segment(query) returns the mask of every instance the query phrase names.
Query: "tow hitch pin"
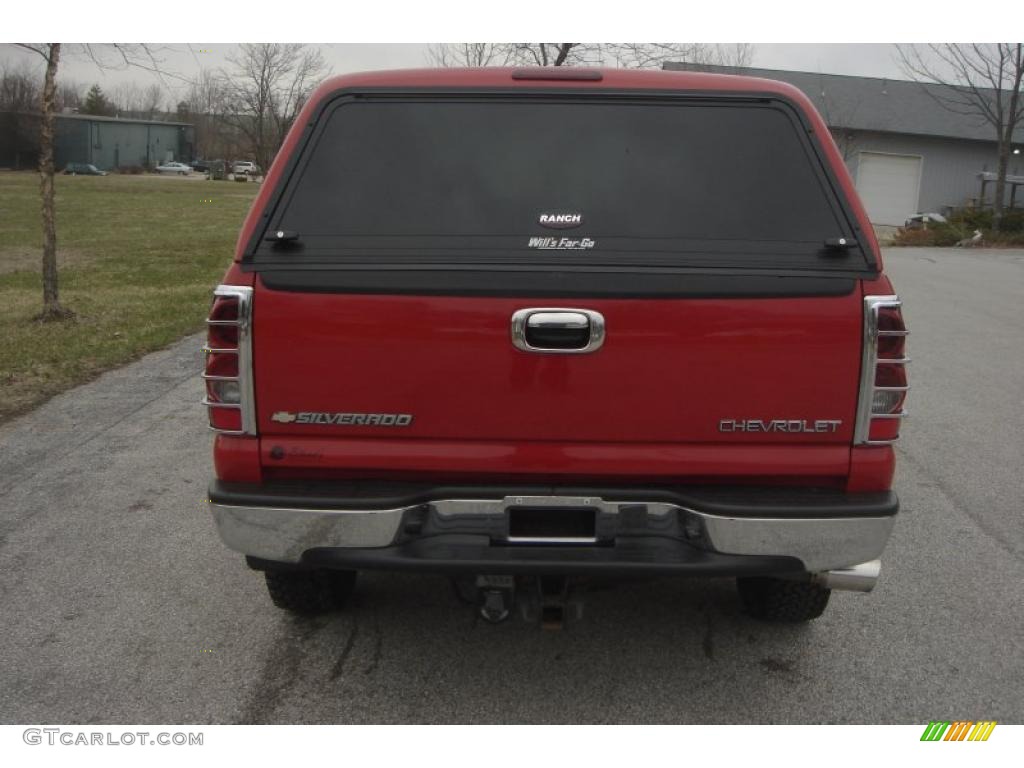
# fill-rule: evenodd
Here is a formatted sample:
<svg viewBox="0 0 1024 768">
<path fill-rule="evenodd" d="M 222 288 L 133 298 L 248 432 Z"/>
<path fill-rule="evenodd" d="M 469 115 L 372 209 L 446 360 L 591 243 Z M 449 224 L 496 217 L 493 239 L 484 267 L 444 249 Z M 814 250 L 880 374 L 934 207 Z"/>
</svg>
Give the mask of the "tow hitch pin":
<svg viewBox="0 0 1024 768">
<path fill-rule="evenodd" d="M 480 608 L 480 613 L 483 619 L 490 623 L 497 624 L 507 619 L 510 614 L 509 595 L 508 590 L 496 589 L 486 589 L 483 595 L 483 602 Z"/>
</svg>

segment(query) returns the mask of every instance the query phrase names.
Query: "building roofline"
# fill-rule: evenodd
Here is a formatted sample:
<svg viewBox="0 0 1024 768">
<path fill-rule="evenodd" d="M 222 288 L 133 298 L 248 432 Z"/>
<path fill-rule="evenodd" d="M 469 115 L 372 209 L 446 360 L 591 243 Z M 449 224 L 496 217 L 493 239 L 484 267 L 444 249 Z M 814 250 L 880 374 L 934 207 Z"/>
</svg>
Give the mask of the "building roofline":
<svg viewBox="0 0 1024 768">
<path fill-rule="evenodd" d="M 729 65 L 709 65 L 725 69 L 742 70 L 748 72 L 781 72 L 802 75 L 836 77 L 858 80 L 873 80 L 882 82 L 914 84 L 919 85 L 944 85 L 937 82 L 926 82 L 894 77 L 882 77 L 818 71 L 748 66 L 740 67 Z M 694 66 L 704 66 L 702 65 L 692 65 L 686 62 L 666 61 L 665 65 Z M 751 74 L 751 78 L 759 75 Z"/>
<path fill-rule="evenodd" d="M 802 90 L 833 128 L 940 137 L 961 140 L 986 141 L 996 143 L 995 130 L 979 114 L 970 114 L 944 106 L 949 91 L 965 91 L 963 86 L 898 78 L 828 73 L 799 70 L 773 69 L 749 66 L 710 65 L 671 61 L 662 66 L 670 71 L 708 72 L 771 78 L 787 82 Z M 1019 125 L 1011 140 L 1013 144 L 1024 144 L 1024 125 Z M 986 88 L 980 89 L 989 99 L 1001 93 L 1005 96 L 1009 91 Z"/>
<path fill-rule="evenodd" d="M 953 139 L 957 141 L 972 142 L 978 144 L 989 144 L 995 146 L 998 141 L 994 138 L 987 138 L 964 136 L 952 136 L 945 134 L 925 133 L 912 130 L 904 130 L 889 128 L 873 128 L 851 127 L 839 125 L 829 125 L 830 130 L 864 134 L 880 134 L 937 140 L 946 140 Z M 1012 146 L 1017 146 L 1015 141 Z"/>
<path fill-rule="evenodd" d="M 967 86 L 949 83 L 908 79 L 899 77 L 882 77 L 818 71 L 748 66 L 722 65 L 705 65 L 686 62 L 666 61 L 662 67 L 669 71 L 688 71 L 718 73 L 740 74 L 751 77 L 765 77 L 756 73 L 780 73 L 816 77 L 841 78 L 850 80 L 913 85 L 925 88 L 931 87 L 946 88 L 956 90 L 970 90 Z M 983 86 L 977 90 L 995 93 L 998 89 L 1010 94 L 1011 91 Z"/>
<path fill-rule="evenodd" d="M 55 116 L 61 119 L 73 119 L 108 122 L 146 124 L 176 126 L 192 126 L 192 123 L 140 118 L 129 118 L 117 116 L 105 116 L 77 113 L 56 113 Z M 38 116 L 38 113 L 31 113 Z"/>
<path fill-rule="evenodd" d="M 153 120 L 140 118 L 133 118 L 113 117 L 73 113 L 58 113 L 53 116 L 58 119 L 66 119 L 108 122 L 175 126 L 194 127 L 193 123 L 174 121 Z M 41 113 L 35 112 L 0 110 L 0 114 L 23 116 L 21 117 L 41 118 Z"/>
</svg>

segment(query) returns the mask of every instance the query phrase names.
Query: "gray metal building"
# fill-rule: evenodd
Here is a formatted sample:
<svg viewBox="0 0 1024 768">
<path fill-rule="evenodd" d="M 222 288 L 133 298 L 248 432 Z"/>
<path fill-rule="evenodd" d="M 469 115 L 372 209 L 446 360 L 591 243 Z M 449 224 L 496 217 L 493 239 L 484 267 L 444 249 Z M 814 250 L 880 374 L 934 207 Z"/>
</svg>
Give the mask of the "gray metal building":
<svg viewBox="0 0 1024 768">
<path fill-rule="evenodd" d="M 169 160 L 187 162 L 193 159 L 194 131 L 192 124 L 74 114 L 58 114 L 56 118 L 54 157 L 56 170 L 61 170 L 73 162 L 93 164 L 103 170 L 136 166 L 150 168 Z M 18 169 L 34 168 L 38 165 L 39 147 L 39 114 L 0 112 L 0 167 Z"/>
<path fill-rule="evenodd" d="M 790 83 L 804 92 L 813 102 L 832 131 L 871 218 L 876 225 L 902 225 L 907 217 L 918 212 L 942 212 L 954 207 L 991 206 L 995 184 L 982 182 L 997 170 L 997 158 L 994 128 L 976 117 L 948 111 L 933 97 L 942 89 L 909 81 L 777 70 L 666 63 L 665 70 L 696 70 L 761 77 Z M 1008 173 L 1024 186 L 1024 137 L 1024 125 L 1017 130 Z M 1024 189 L 1016 189 L 1014 203 L 1024 207 Z M 938 89 L 931 96 L 927 89 Z M 1006 203 L 1010 202 L 1008 187 Z"/>
<path fill-rule="evenodd" d="M 103 170 L 133 166 L 152 167 L 170 160 L 187 162 L 192 159 L 194 138 L 192 125 L 185 123 L 117 118 L 75 114 L 62 114 L 57 117 L 55 148 L 55 165 L 60 170 L 70 162 L 91 163 Z"/>
</svg>

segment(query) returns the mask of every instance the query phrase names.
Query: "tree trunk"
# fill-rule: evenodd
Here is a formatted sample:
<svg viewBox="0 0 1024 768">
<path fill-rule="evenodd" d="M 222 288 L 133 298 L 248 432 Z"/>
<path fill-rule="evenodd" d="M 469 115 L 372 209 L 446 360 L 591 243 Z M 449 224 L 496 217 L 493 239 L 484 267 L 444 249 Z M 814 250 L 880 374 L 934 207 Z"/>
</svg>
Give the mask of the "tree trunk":
<svg viewBox="0 0 1024 768">
<path fill-rule="evenodd" d="M 1010 136 L 1001 139 L 998 148 L 997 175 L 994 194 L 992 228 L 993 232 L 999 232 L 1003 215 L 1006 181 L 1010 151 Z"/>
<path fill-rule="evenodd" d="M 70 314 L 59 304 L 57 259 L 57 244 L 55 212 L 54 167 L 54 142 L 56 79 L 61 44 L 52 42 L 49 46 L 41 107 L 40 140 L 40 165 L 43 237 L 42 269 L 43 277 L 43 310 L 39 319 L 46 321 L 65 318 Z"/>
</svg>

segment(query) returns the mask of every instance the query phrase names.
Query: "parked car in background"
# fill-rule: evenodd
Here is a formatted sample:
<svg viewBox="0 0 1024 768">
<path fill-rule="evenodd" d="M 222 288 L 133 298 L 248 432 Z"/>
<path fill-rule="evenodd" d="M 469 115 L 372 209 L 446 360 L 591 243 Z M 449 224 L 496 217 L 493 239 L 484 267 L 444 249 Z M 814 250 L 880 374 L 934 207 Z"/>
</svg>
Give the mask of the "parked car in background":
<svg viewBox="0 0 1024 768">
<path fill-rule="evenodd" d="M 221 159 L 222 160 L 210 160 L 206 161 L 207 165 L 206 172 L 208 180 L 225 180 L 227 177 L 227 162 Z"/>
<path fill-rule="evenodd" d="M 927 213 L 918 213 L 906 219 L 904 227 L 907 229 L 928 229 L 928 223 L 937 223 L 944 224 L 948 222 L 947 218 L 943 214 L 932 212 Z"/>
<path fill-rule="evenodd" d="M 189 165 L 194 171 L 199 172 L 207 172 L 209 169 L 210 160 L 197 159 L 192 161 Z"/>
<path fill-rule="evenodd" d="M 98 169 L 94 164 L 80 163 L 69 163 L 64 170 L 64 174 L 69 175 L 83 175 L 106 176 L 108 172 Z"/>
<path fill-rule="evenodd" d="M 189 175 L 192 169 L 186 164 L 178 162 L 168 162 L 156 167 L 156 171 L 159 173 Z"/>
<path fill-rule="evenodd" d="M 233 164 L 232 169 L 232 173 L 237 175 L 241 174 L 243 175 L 256 176 L 260 174 L 260 169 L 254 162 L 248 161 L 238 161 Z"/>
</svg>

